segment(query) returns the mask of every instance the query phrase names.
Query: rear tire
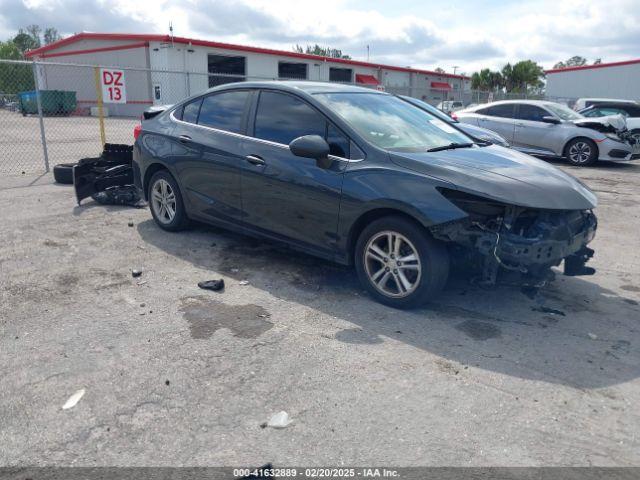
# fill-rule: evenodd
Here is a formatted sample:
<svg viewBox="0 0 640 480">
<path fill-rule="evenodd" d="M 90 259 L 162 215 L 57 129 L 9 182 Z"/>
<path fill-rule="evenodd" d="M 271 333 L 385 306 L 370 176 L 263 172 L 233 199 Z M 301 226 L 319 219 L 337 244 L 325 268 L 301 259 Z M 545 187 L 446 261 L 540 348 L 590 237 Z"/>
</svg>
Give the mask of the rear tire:
<svg viewBox="0 0 640 480">
<path fill-rule="evenodd" d="M 57 183 L 64 184 L 73 184 L 73 167 L 77 164 L 73 163 L 64 163 L 53 166 L 53 172 L 54 178 Z"/>
<path fill-rule="evenodd" d="M 189 224 L 189 220 L 186 214 L 180 189 L 176 181 L 170 173 L 166 170 L 160 170 L 154 174 L 149 182 L 148 196 L 149 206 L 153 217 L 157 225 L 161 228 L 168 231 L 179 231 L 185 229 Z"/>
<path fill-rule="evenodd" d="M 598 159 L 599 154 L 597 145 L 591 139 L 580 137 L 571 140 L 565 147 L 565 157 L 572 165 L 579 166 L 586 166 L 594 164 Z"/>
<path fill-rule="evenodd" d="M 387 216 L 374 221 L 362 231 L 356 244 L 354 255 L 355 266 L 360 282 L 374 299 L 388 306 L 401 309 L 417 307 L 434 298 L 446 284 L 449 271 L 449 254 L 444 244 L 433 239 L 425 229 L 412 221 L 400 216 Z"/>
<path fill-rule="evenodd" d="M 634 144 L 636 147 L 636 149 L 634 149 L 634 153 L 640 153 L 639 148 L 640 150 L 640 129 L 634 129 L 629 132 L 629 138 L 631 142 L 633 148 Z"/>
</svg>

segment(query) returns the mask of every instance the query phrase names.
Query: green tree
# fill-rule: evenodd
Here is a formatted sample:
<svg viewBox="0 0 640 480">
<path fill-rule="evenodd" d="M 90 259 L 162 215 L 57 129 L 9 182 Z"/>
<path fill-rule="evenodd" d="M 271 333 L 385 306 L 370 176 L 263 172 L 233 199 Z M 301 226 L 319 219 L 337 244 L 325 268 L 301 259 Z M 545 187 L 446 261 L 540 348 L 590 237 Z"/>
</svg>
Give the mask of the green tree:
<svg viewBox="0 0 640 480">
<path fill-rule="evenodd" d="M 532 60 L 524 60 L 513 64 L 507 63 L 503 68 L 501 72 L 504 82 L 504 87 L 508 93 L 539 93 L 544 86 L 543 79 L 545 75 L 542 67 Z"/>
<path fill-rule="evenodd" d="M 43 36 L 45 45 L 48 45 L 57 41 L 61 39 L 61 37 L 58 32 L 56 28 L 52 27 L 48 27 L 46 28 L 45 28 Z"/>
<path fill-rule="evenodd" d="M 32 65 L 28 64 L 4 63 L 0 62 L 0 95 L 9 94 L 15 94 L 24 91 L 34 90 L 35 86 L 33 79 Z M 11 40 L 6 42 L 0 42 L 0 59 L 15 60 L 23 60 L 23 54 L 19 47 Z"/>
<path fill-rule="evenodd" d="M 34 38 L 28 33 L 21 29 L 20 29 L 17 35 L 13 38 L 13 42 L 23 55 L 26 51 L 38 48 L 40 45 L 39 40 Z"/>
<path fill-rule="evenodd" d="M 446 73 L 445 70 L 440 67 L 438 67 L 434 69 L 435 72 L 443 74 Z"/>
<path fill-rule="evenodd" d="M 582 66 L 587 64 L 587 59 L 583 57 L 579 56 L 573 56 L 565 61 L 561 61 L 555 64 L 553 68 L 556 69 L 566 68 L 569 67 Z"/>
<path fill-rule="evenodd" d="M 303 53 L 327 57 L 333 58 L 350 59 L 352 58 L 350 56 L 342 53 L 342 50 L 329 47 L 323 47 L 317 44 L 312 46 L 308 44 L 304 49 L 301 45 L 296 44 L 292 51 L 299 53 Z"/>
<path fill-rule="evenodd" d="M 479 72 L 473 73 L 471 77 L 472 89 L 476 90 L 491 91 L 495 91 L 503 88 L 504 84 L 502 73 L 495 71 L 488 69 L 483 69 Z"/>
</svg>

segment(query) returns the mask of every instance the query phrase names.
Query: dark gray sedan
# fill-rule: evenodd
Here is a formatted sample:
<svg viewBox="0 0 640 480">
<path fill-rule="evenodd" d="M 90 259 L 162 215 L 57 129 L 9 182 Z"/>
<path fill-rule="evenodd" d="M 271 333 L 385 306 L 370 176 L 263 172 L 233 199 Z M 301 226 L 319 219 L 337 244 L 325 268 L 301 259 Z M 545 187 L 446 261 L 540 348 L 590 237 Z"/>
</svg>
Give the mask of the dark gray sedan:
<svg viewBox="0 0 640 480">
<path fill-rule="evenodd" d="M 160 228 L 173 232 L 184 228 L 194 219 L 274 241 L 336 262 L 354 265 L 363 285 L 375 299 L 394 307 L 413 307 L 433 298 L 446 283 L 451 259 L 474 259 L 481 282 L 494 283 L 502 271 L 516 272 L 526 284 L 538 284 L 548 278 L 550 268 L 565 260 L 565 274 L 593 273 L 583 265 L 593 252 L 586 246 L 596 232 L 595 195 L 578 180 L 548 164 L 515 151 L 475 140 L 442 120 L 387 93 L 347 85 L 304 82 L 243 82 L 216 87 L 162 111 L 150 112 L 136 133 L 133 155 L 135 181 L 149 201 L 151 213 Z"/>
</svg>

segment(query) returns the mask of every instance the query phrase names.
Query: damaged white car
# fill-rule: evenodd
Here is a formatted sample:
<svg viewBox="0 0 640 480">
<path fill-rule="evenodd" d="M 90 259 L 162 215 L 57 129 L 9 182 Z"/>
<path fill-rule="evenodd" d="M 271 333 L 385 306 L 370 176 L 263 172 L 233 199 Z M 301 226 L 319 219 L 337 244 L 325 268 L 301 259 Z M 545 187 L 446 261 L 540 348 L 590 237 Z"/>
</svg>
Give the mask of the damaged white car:
<svg viewBox="0 0 640 480">
<path fill-rule="evenodd" d="M 599 160 L 618 161 L 633 160 L 633 149 L 625 119 L 620 115 L 597 118 L 587 118 L 563 105 L 547 101 L 519 100 L 517 101 L 502 101 L 478 106 L 457 112 L 458 121 L 493 130 L 504 137 L 514 149 L 533 155 L 563 157 L 573 164 L 579 166 L 591 165 Z"/>
</svg>

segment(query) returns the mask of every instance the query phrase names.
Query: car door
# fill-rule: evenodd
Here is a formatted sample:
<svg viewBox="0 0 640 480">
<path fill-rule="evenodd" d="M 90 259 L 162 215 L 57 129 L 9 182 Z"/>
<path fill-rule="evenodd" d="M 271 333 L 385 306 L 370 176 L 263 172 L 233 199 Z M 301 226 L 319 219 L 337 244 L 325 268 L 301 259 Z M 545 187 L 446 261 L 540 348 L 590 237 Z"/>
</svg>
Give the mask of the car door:
<svg viewBox="0 0 640 480">
<path fill-rule="evenodd" d="M 553 155 L 553 148 L 556 142 L 557 132 L 560 127 L 559 124 L 548 123 L 543 121 L 544 116 L 556 117 L 552 113 L 541 107 L 536 105 L 524 103 L 518 103 L 516 110 L 516 115 L 517 121 L 515 127 L 513 142 L 513 146 L 519 149 L 544 154 Z"/>
<path fill-rule="evenodd" d="M 294 243 L 299 247 L 313 250 L 317 253 L 329 257 L 334 254 L 343 174 L 350 152 L 350 140 L 323 116 L 320 112 L 300 98 L 288 93 L 266 90 L 262 90 L 255 102 L 250 121 L 250 137 L 244 141 L 244 160 L 242 170 L 242 192 L 243 218 L 247 229 Z M 298 136 L 314 134 L 322 136 L 329 141 L 332 154 L 345 159 L 332 162 L 331 168 L 320 168 L 313 159 L 294 156 L 287 145 Z"/>
<path fill-rule="evenodd" d="M 494 131 L 503 137 L 507 142 L 512 143 L 514 134 L 515 122 L 515 111 L 514 104 L 510 103 L 491 105 L 475 112 L 478 114 L 478 126 Z"/>
<path fill-rule="evenodd" d="M 251 94 L 251 90 L 228 90 L 204 96 L 185 106 L 173 135 L 176 140 L 174 158 L 181 186 L 189 204 L 190 214 L 224 223 L 238 224 L 241 220 L 241 201 L 240 166 L 244 159 L 242 152 L 242 139 L 246 129 Z"/>
</svg>

